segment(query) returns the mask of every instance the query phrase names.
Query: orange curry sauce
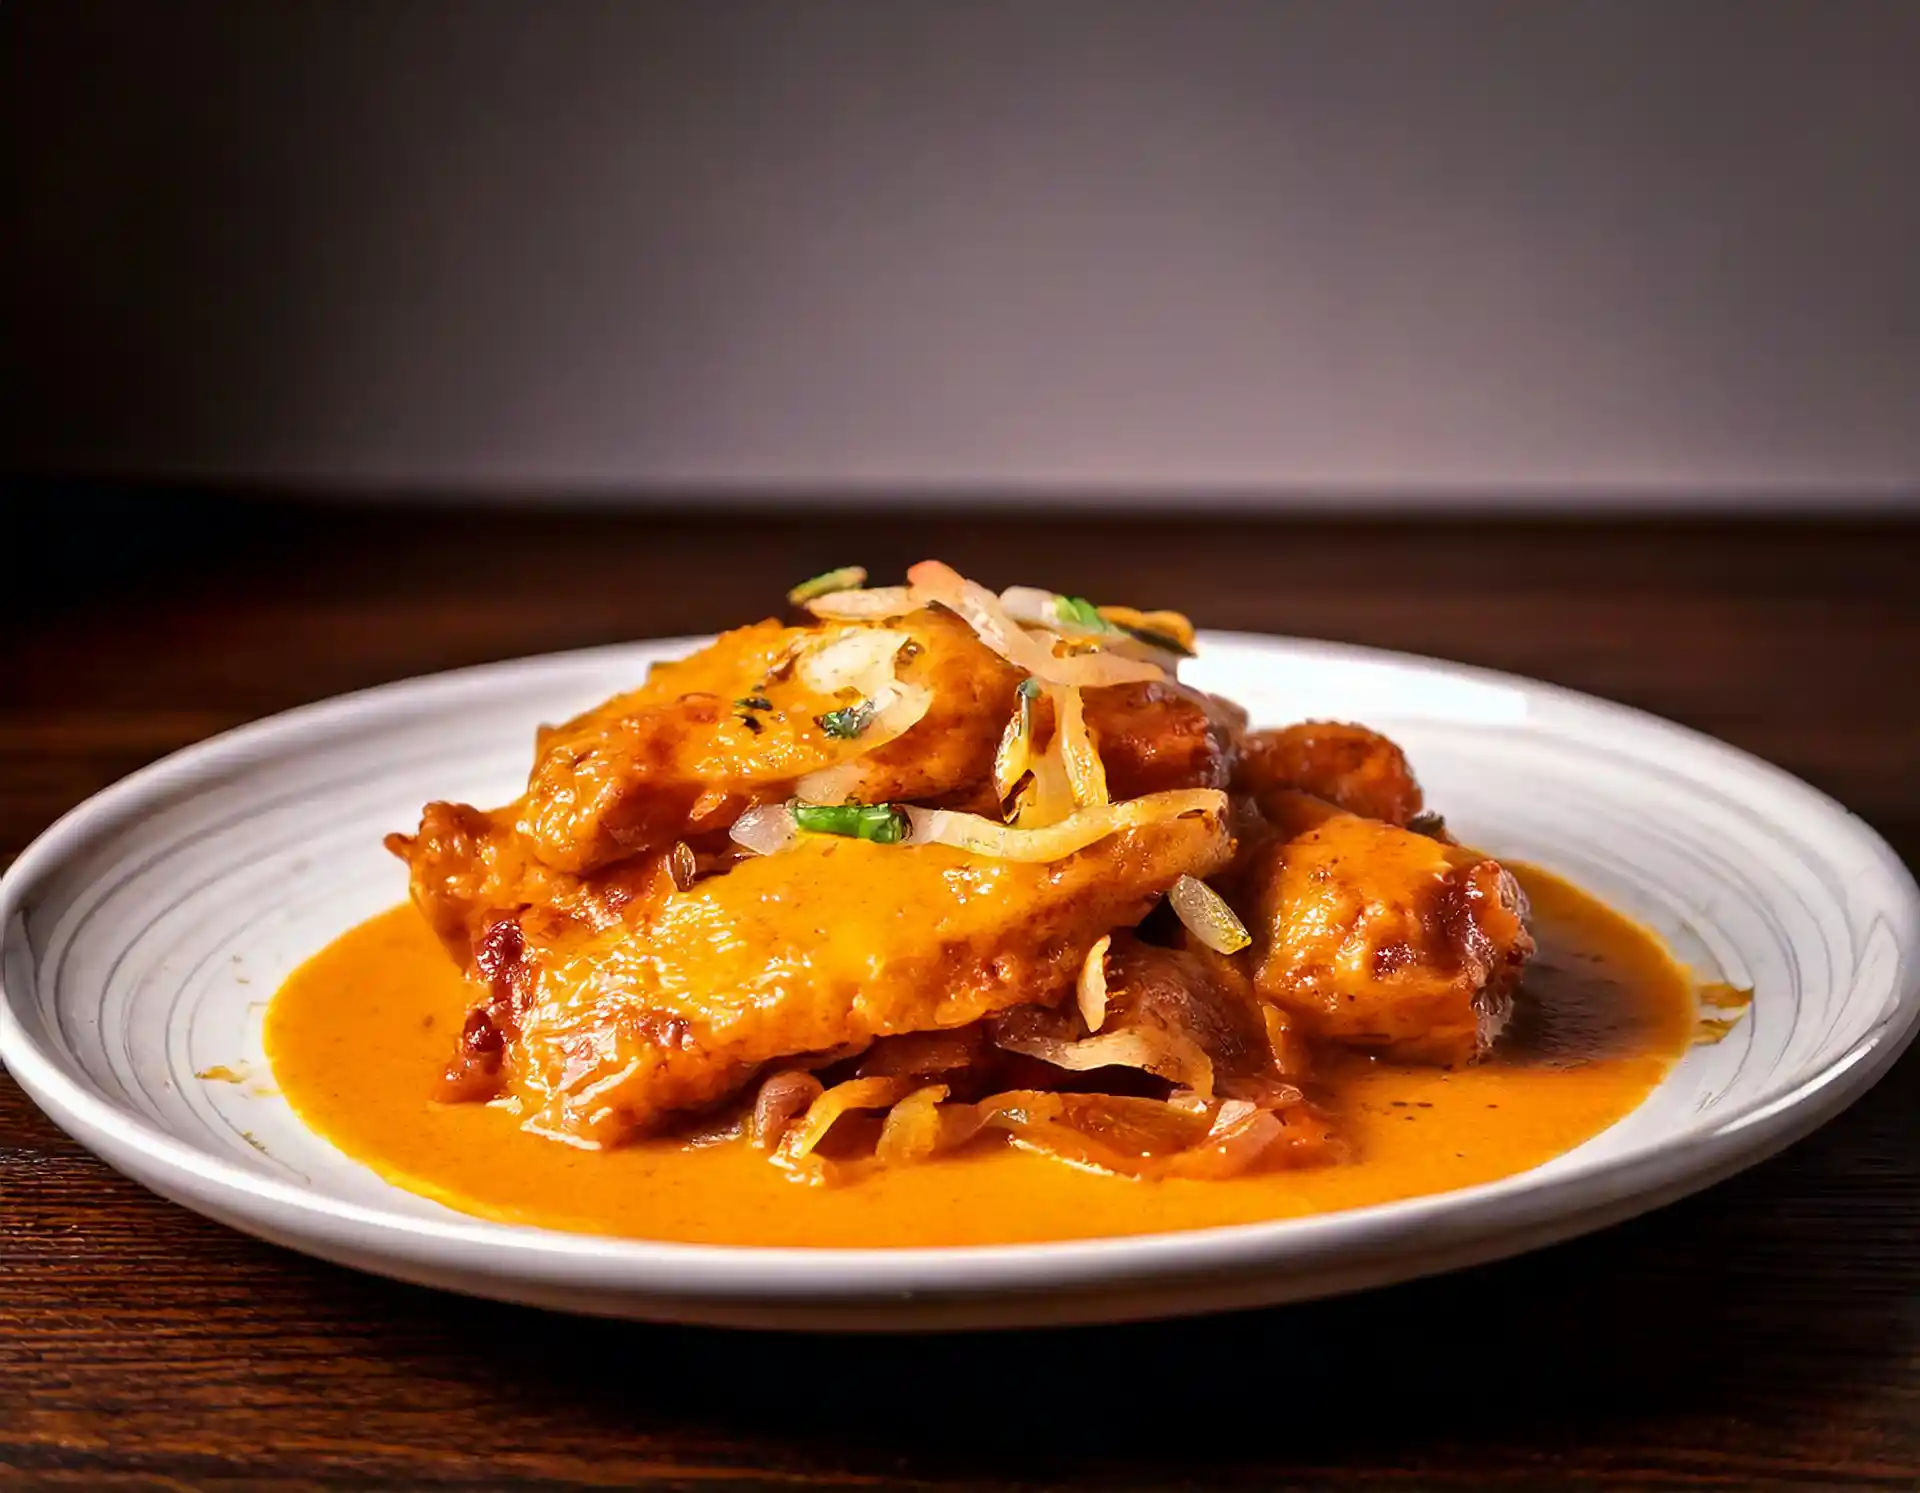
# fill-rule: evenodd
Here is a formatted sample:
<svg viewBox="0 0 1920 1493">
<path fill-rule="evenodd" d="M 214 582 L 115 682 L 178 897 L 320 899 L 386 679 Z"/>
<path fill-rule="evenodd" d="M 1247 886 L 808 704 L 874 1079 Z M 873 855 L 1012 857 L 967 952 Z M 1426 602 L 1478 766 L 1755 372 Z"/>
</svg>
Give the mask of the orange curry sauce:
<svg viewBox="0 0 1920 1493">
<path fill-rule="evenodd" d="M 1693 983 L 1652 934 L 1548 873 L 1515 867 L 1531 901 L 1539 952 L 1529 970 L 1515 1019 L 1491 1061 L 1457 1072 L 1344 1057 L 1321 1073 L 1323 1089 L 1357 1153 L 1347 1164 L 1219 1181 L 1145 1181 L 1096 1175 L 1006 1147 L 885 1171 L 839 1189 L 800 1185 L 740 1141 L 687 1150 L 666 1142 L 590 1152 L 522 1131 L 510 1113 L 480 1105 L 442 1105 L 431 1098 L 472 994 L 412 906 L 398 907 L 348 932 L 296 971 L 271 1005 L 265 1034 L 278 1085 L 303 1119 L 344 1151 L 399 1184 L 468 1212 L 507 1221 L 655 1239 L 753 1245 L 913 1246 L 1032 1241 L 1195 1228 L 1322 1212 L 1482 1183 L 1546 1162 L 1623 1117 L 1647 1095 L 1697 1034 Z"/>
</svg>

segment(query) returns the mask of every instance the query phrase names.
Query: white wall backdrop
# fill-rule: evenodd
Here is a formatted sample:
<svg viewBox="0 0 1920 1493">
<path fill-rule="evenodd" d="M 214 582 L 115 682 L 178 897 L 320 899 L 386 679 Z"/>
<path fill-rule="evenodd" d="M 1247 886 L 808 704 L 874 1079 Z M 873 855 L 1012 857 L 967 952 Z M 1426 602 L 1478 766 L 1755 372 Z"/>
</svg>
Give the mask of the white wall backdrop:
<svg viewBox="0 0 1920 1493">
<path fill-rule="evenodd" d="M 1640 0 L 1550 5 L 1504 0 L 767 3 L 26 4 L 0 8 L 7 461 L 28 468 L 492 492 L 1027 491 L 1264 501 L 1418 498 L 1900 502 L 1920 492 L 1920 5 L 1902 0 Z"/>
</svg>

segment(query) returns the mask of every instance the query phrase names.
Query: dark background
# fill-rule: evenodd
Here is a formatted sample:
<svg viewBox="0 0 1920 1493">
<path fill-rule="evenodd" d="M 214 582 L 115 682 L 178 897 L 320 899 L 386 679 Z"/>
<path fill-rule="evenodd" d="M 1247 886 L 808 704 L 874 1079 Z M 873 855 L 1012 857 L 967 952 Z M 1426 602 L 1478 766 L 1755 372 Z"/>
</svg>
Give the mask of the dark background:
<svg viewBox="0 0 1920 1493">
<path fill-rule="evenodd" d="M 674 503 L 801 491 L 912 502 L 932 492 L 1285 503 L 1896 505 L 1920 492 L 1920 9 L 1906 0 L 1304 0 L 1029 0 L 678 4 L 194 0 L 167 4 L 17 1 L 0 8 L 0 233 L 5 449 L 18 467 L 394 491 L 636 496 Z"/>
</svg>

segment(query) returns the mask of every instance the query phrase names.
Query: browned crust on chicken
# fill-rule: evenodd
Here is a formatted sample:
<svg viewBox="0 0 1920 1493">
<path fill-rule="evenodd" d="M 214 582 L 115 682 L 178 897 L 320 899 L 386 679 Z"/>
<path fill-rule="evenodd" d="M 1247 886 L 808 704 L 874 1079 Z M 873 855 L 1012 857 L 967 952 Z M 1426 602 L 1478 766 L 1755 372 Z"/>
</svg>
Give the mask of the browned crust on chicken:
<svg viewBox="0 0 1920 1493">
<path fill-rule="evenodd" d="M 1485 1054 L 1511 1015 L 1513 991 L 1534 945 L 1525 927 L 1525 899 L 1515 879 L 1496 861 L 1372 819 L 1327 810 L 1306 815 L 1318 821 L 1290 838 L 1277 838 L 1260 851 L 1242 896 L 1250 898 L 1256 986 L 1263 997 L 1302 1019 L 1317 1037 L 1407 1060 L 1453 1065 L 1472 1062 Z"/>
<path fill-rule="evenodd" d="M 1323 721 L 1311 721 L 1279 729 L 1250 732 L 1241 740 L 1234 776 L 1235 789 L 1263 798 L 1274 791 L 1304 791 L 1352 813 L 1404 827 L 1423 811 L 1423 795 L 1403 751 L 1387 737 L 1361 726 Z"/>
</svg>

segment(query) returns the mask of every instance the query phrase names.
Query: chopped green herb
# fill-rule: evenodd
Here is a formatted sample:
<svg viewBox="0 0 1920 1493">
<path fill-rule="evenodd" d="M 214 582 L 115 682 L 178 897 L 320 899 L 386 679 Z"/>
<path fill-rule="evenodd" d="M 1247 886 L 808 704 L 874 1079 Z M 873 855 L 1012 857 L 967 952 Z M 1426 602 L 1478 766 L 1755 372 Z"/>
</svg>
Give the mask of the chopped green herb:
<svg viewBox="0 0 1920 1493">
<path fill-rule="evenodd" d="M 1018 687 L 1018 694 L 1025 700 L 1030 702 L 1038 697 L 1042 691 L 1042 686 L 1039 680 L 1032 676 L 1027 676 Z"/>
<path fill-rule="evenodd" d="M 811 578 L 792 588 L 787 594 L 789 604 L 797 606 L 817 597 L 840 591 L 857 589 L 863 586 L 867 578 L 866 569 L 858 566 L 848 566 L 834 569 Z"/>
<path fill-rule="evenodd" d="M 1060 595 L 1055 598 L 1055 614 L 1061 622 L 1086 628 L 1098 632 L 1111 631 L 1113 626 L 1102 615 L 1094 604 L 1083 598 Z"/>
<path fill-rule="evenodd" d="M 1194 651 L 1176 638 L 1152 629 L 1118 623 L 1110 625 L 1143 643 L 1189 658 L 1197 656 Z"/>
<path fill-rule="evenodd" d="M 742 714 L 737 717 L 749 730 L 752 734 L 759 735 L 765 728 L 759 718 L 750 714 Z"/>
<path fill-rule="evenodd" d="M 861 839 L 880 844 L 895 844 L 905 837 L 908 827 L 906 816 L 899 808 L 889 804 L 814 805 L 795 802 L 792 809 L 796 825 L 803 831 Z"/>
<path fill-rule="evenodd" d="M 734 702 L 737 707 L 748 710 L 759 710 L 764 711 L 773 709 L 772 701 L 763 694 L 753 694 L 738 699 Z"/>
<path fill-rule="evenodd" d="M 855 739 L 865 732 L 877 713 L 877 707 L 872 700 L 863 700 L 853 705 L 828 712 L 816 718 L 816 722 L 829 736 L 839 739 Z"/>
</svg>

